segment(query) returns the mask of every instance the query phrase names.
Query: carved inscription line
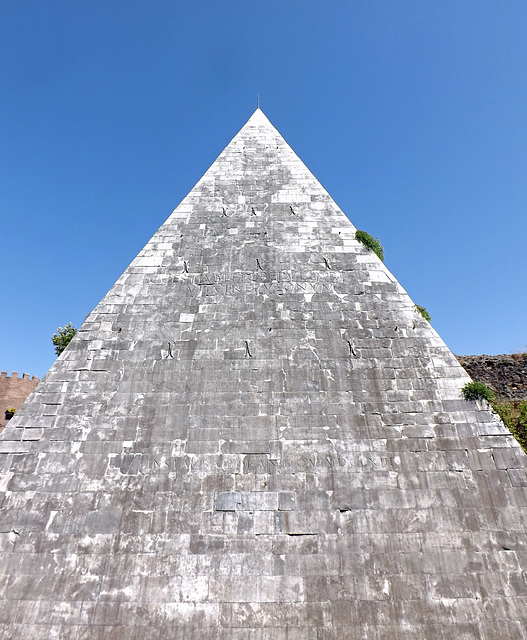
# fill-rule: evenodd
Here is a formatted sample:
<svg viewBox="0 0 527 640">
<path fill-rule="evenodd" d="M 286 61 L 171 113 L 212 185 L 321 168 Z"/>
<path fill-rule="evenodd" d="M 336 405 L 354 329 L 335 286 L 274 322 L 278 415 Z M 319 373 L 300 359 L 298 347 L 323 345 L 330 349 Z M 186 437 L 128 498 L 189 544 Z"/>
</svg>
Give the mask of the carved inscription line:
<svg viewBox="0 0 527 640">
<path fill-rule="evenodd" d="M 200 285 L 209 285 L 227 283 L 244 283 L 248 282 L 267 283 L 275 282 L 279 283 L 284 282 L 344 282 L 343 273 L 325 269 L 323 272 L 306 270 L 305 272 L 281 270 L 267 272 L 262 268 L 260 260 L 256 258 L 257 270 L 248 272 L 219 273 L 213 274 L 189 274 L 184 276 L 184 281 L 189 284 Z"/>
<path fill-rule="evenodd" d="M 282 472 L 289 473 L 309 472 L 314 473 L 337 469 L 344 470 L 369 469 L 379 471 L 385 471 L 392 468 L 392 461 L 387 457 L 373 454 L 369 455 L 363 454 L 355 456 L 328 454 L 306 454 L 275 459 L 259 454 L 250 454 L 212 458 L 200 456 L 153 457 L 145 454 L 122 454 L 113 456 L 110 462 L 110 467 L 119 468 L 121 475 L 151 475 L 173 473 L 180 475 L 185 475 L 196 472 L 213 473 L 218 471 L 236 473 L 260 473 L 269 474 Z"/>
<path fill-rule="evenodd" d="M 303 282 L 291 282 L 253 283 L 249 282 L 236 284 L 232 283 L 202 284 L 197 285 L 187 284 L 186 287 L 191 294 L 196 294 L 200 292 L 205 296 L 248 294 L 258 295 L 273 294 L 281 295 L 288 292 L 298 293 L 308 293 L 306 294 L 329 292 L 335 293 L 333 283 L 329 282 L 320 281 L 315 283 Z"/>
</svg>

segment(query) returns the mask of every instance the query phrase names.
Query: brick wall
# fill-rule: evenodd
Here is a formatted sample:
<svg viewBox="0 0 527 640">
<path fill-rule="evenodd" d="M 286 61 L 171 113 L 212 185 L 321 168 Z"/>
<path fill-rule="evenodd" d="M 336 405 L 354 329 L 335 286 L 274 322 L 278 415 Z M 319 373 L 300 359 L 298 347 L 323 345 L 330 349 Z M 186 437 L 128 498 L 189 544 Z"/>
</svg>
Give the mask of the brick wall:
<svg viewBox="0 0 527 640">
<path fill-rule="evenodd" d="M 40 380 L 38 377 L 34 376 L 31 379 L 28 373 L 23 373 L 22 378 L 18 378 L 18 372 L 14 371 L 10 377 L 5 370 L 0 373 L 0 432 L 8 422 L 5 418 L 5 411 L 7 407 L 14 407 L 18 410 L 28 396 L 35 388 Z"/>
</svg>

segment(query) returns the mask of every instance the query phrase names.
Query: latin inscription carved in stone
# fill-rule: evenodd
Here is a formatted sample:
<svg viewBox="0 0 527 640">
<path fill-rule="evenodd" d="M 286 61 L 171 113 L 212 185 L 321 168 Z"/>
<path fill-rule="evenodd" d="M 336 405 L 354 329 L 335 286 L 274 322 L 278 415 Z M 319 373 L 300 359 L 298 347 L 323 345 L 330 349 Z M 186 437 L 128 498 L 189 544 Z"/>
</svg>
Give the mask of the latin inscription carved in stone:
<svg viewBox="0 0 527 640">
<path fill-rule="evenodd" d="M 191 275 L 183 279 L 190 294 L 207 296 L 226 295 L 236 296 L 241 294 L 258 295 L 281 295 L 289 293 L 311 294 L 318 293 L 336 293 L 335 284 L 344 282 L 343 274 L 336 272 L 326 272 L 322 274 L 316 271 L 294 272 L 283 270 L 266 272 L 260 270 L 253 272 L 220 273 L 201 275 Z"/>
<path fill-rule="evenodd" d="M 321 454 L 317 453 L 309 454 L 291 455 L 278 459 L 262 454 L 249 454 L 203 457 L 185 456 L 159 457 L 142 454 L 125 454 L 115 455 L 110 462 L 110 468 L 119 468 L 122 475 L 142 475 L 171 474 L 184 475 L 196 472 L 212 473 L 212 472 L 272 474 L 277 473 L 321 473 L 334 469 L 355 471 L 362 469 L 385 471 L 392 469 L 392 461 L 388 457 L 375 454 L 353 455 Z"/>
</svg>

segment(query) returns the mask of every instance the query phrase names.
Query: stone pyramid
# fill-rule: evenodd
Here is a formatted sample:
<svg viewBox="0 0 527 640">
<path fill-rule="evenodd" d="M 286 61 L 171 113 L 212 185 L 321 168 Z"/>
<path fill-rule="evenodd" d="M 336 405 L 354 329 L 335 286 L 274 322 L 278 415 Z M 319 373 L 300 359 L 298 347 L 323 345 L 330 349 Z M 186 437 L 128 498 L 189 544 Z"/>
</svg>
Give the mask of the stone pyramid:
<svg viewBox="0 0 527 640">
<path fill-rule="evenodd" d="M 78 334 L 0 437 L 1 570 L 0 639 L 165 640 L 322 640 L 527 639 L 527 457 L 488 407 L 460 400 L 460 389 L 469 379 L 446 346 L 379 258 L 355 240 L 354 226 L 258 109 L 128 268 L 82 326 Z"/>
</svg>

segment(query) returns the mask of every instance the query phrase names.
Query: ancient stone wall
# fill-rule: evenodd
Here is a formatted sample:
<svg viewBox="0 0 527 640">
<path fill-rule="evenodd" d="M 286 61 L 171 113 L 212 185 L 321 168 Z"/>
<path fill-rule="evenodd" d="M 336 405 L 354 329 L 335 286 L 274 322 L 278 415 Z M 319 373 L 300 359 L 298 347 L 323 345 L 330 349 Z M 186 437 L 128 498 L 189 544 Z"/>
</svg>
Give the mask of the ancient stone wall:
<svg viewBox="0 0 527 640">
<path fill-rule="evenodd" d="M 0 432 L 9 421 L 5 418 L 5 412 L 8 407 L 12 407 L 19 409 L 27 397 L 36 387 L 40 380 L 37 376 L 30 377 L 28 373 L 23 373 L 22 378 L 18 378 L 18 371 L 13 371 L 11 376 L 8 376 L 6 371 L 2 371 L 0 375 Z"/>
<path fill-rule="evenodd" d="M 501 400 L 517 401 L 527 399 L 527 354 L 514 354 L 510 355 L 487 355 L 455 356 L 473 380 L 483 382 L 493 389 Z"/>
</svg>

